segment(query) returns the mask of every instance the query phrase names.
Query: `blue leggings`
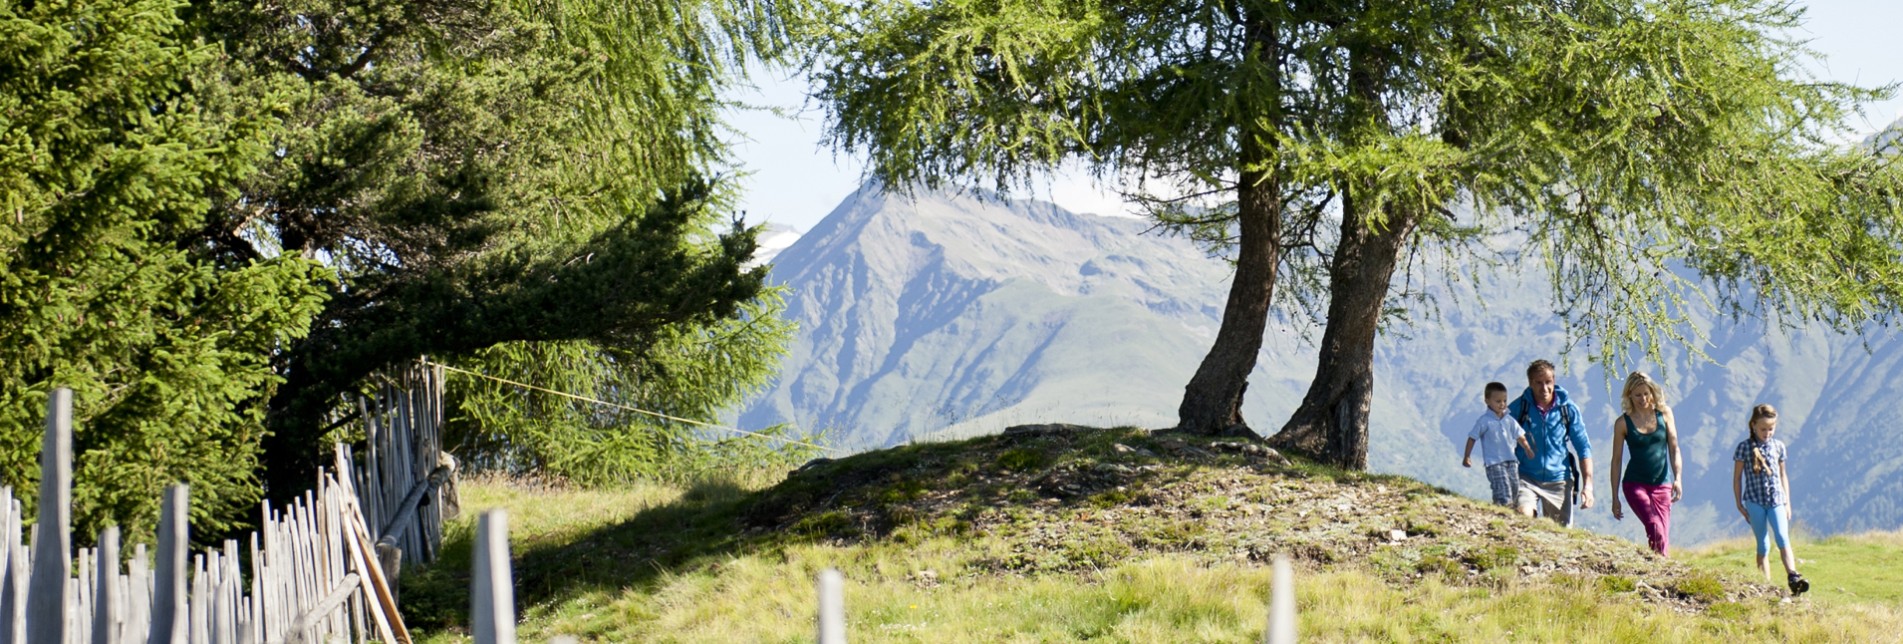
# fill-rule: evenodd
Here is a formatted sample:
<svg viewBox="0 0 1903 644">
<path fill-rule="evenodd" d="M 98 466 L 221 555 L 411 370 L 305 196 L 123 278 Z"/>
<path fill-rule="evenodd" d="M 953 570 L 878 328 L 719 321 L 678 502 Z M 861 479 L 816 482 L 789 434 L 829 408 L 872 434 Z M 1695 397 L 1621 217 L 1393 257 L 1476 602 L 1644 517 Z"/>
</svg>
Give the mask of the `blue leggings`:
<svg viewBox="0 0 1903 644">
<path fill-rule="evenodd" d="M 1755 536 L 1758 556 L 1765 557 L 1769 551 L 1768 531 L 1773 536 L 1780 550 L 1789 550 L 1788 525 L 1788 514 L 1787 507 L 1783 505 L 1769 507 L 1752 502 L 1747 501 L 1743 503 Z"/>
</svg>

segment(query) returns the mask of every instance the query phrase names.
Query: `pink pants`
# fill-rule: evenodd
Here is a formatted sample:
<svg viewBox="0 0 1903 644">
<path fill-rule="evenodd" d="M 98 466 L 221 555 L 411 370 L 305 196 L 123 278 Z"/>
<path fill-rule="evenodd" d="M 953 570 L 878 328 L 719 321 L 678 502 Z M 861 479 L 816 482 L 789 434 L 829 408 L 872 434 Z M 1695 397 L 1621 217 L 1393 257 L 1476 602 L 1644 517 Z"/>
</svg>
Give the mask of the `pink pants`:
<svg viewBox="0 0 1903 644">
<path fill-rule="evenodd" d="M 1662 556 L 1668 555 L 1669 542 L 1670 513 L 1672 502 L 1670 485 L 1649 485 L 1626 482 L 1621 485 L 1625 497 L 1633 515 L 1641 522 L 1647 535 L 1649 547 Z"/>
</svg>

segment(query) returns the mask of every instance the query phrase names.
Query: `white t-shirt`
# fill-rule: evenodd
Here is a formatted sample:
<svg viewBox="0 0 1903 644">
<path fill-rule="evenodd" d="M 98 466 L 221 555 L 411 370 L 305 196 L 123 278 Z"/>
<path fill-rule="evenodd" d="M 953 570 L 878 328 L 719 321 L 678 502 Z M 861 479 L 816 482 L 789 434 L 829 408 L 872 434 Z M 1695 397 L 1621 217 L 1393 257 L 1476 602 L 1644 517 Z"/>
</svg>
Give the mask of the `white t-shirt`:
<svg viewBox="0 0 1903 644">
<path fill-rule="evenodd" d="M 1506 414 L 1496 415 L 1490 408 L 1478 418 L 1468 437 L 1478 441 L 1482 449 L 1484 463 L 1489 466 L 1502 462 L 1517 461 L 1514 451 L 1514 447 L 1525 432 L 1516 419 Z"/>
</svg>

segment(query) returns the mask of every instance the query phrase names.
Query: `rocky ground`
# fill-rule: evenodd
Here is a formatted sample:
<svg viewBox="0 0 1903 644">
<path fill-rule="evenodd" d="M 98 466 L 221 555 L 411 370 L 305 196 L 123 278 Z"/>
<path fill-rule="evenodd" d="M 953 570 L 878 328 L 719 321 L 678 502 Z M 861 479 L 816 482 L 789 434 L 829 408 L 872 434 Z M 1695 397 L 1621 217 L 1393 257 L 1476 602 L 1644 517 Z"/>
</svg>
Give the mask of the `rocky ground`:
<svg viewBox="0 0 1903 644">
<path fill-rule="evenodd" d="M 789 531 L 836 542 L 952 536 L 981 542 L 986 574 L 1026 574 L 1088 570 L 1149 553 L 1182 553 L 1218 564 L 1265 565 L 1278 552 L 1291 556 L 1300 571 L 1359 566 L 1402 586 L 1432 575 L 1451 583 L 1503 587 L 1569 578 L 1694 612 L 1717 602 L 1776 596 L 1781 589 L 1718 578 L 1651 554 L 1644 546 L 1532 519 L 1405 478 L 1346 472 L 1289 459 L 1255 442 L 1123 429 L 1042 425 L 1013 428 L 1004 434 L 955 443 L 916 445 L 809 464 L 747 504 L 740 517 L 747 531 L 757 537 Z"/>
</svg>

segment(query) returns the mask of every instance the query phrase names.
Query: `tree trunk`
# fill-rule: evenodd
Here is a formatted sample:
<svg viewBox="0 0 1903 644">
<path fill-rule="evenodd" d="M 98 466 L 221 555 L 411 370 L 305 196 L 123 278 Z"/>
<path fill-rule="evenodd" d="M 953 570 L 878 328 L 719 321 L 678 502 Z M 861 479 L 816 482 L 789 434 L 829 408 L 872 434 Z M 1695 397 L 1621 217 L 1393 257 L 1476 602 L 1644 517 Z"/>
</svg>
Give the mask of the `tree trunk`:
<svg viewBox="0 0 1903 644">
<path fill-rule="evenodd" d="M 1376 231 L 1356 210 L 1351 199 L 1344 198 L 1343 233 L 1330 269 L 1330 301 L 1316 376 L 1301 404 L 1281 430 L 1269 440 L 1276 448 L 1308 455 L 1335 466 L 1359 470 L 1367 467 L 1369 413 L 1373 394 L 1372 352 L 1390 281 L 1404 245 L 1419 220 L 1415 213 L 1402 211 L 1391 214 L 1385 226 Z"/>
<path fill-rule="evenodd" d="M 505 342 L 587 340 L 633 348 L 671 324 L 734 317 L 742 303 L 759 296 L 765 272 L 743 268 L 755 250 L 751 234 L 739 230 L 720 242 L 720 254 L 702 253 L 683 241 L 707 187 L 697 182 L 669 195 L 644 213 L 636 225 L 617 227 L 601 233 L 571 255 L 592 258 L 582 263 L 555 258 L 533 262 L 496 261 L 463 269 L 412 272 L 383 280 L 376 289 L 361 288 L 336 293 L 310 334 L 280 355 L 285 380 L 271 399 L 259 473 L 267 498 L 279 503 L 294 500 L 312 485 L 323 455 L 324 414 L 339 396 L 374 371 L 425 355 L 458 356 Z"/>
<path fill-rule="evenodd" d="M 1279 186 L 1264 176 L 1245 177 L 1239 192 L 1239 253 L 1235 273 L 1216 340 L 1187 387 L 1179 411 L 1179 430 L 1206 435 L 1221 434 L 1233 427 L 1246 427 L 1240 412 L 1248 375 L 1253 370 L 1263 339 L 1279 262 L 1281 214 Z"/>
<path fill-rule="evenodd" d="M 1252 48 L 1245 56 L 1245 65 L 1261 66 L 1259 75 L 1244 74 L 1245 86 L 1239 91 L 1262 102 L 1262 114 L 1239 119 L 1241 144 L 1237 161 L 1238 177 L 1237 191 L 1239 234 L 1236 270 L 1215 342 L 1188 384 L 1179 409 L 1179 431 L 1209 435 L 1223 434 L 1233 428 L 1247 429 L 1240 410 L 1249 374 L 1253 371 L 1263 338 L 1280 261 L 1283 200 L 1271 153 L 1272 124 L 1280 120 L 1281 100 L 1280 44 L 1276 24 L 1258 10 L 1250 10 L 1243 22 Z"/>
</svg>

